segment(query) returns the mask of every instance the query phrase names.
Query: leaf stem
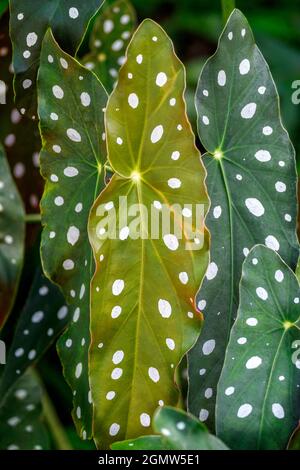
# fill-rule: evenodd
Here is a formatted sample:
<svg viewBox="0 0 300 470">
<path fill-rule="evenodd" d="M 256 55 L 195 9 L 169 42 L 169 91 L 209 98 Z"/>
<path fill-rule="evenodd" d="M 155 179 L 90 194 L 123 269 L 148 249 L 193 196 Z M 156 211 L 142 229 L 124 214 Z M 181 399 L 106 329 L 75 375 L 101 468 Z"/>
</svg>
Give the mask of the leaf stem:
<svg viewBox="0 0 300 470">
<path fill-rule="evenodd" d="M 25 217 L 25 222 L 29 224 L 38 223 L 42 222 L 41 221 L 41 214 L 37 213 L 35 214 L 26 214 Z"/>
<path fill-rule="evenodd" d="M 62 424 L 59 419 L 54 406 L 44 386 L 42 385 L 43 392 L 42 393 L 42 402 L 44 415 L 45 419 L 54 441 L 58 450 L 72 450 L 72 447 L 66 434 Z"/>
<path fill-rule="evenodd" d="M 232 11 L 234 10 L 235 6 L 235 0 L 221 0 L 222 5 L 223 19 L 225 25 Z"/>
</svg>

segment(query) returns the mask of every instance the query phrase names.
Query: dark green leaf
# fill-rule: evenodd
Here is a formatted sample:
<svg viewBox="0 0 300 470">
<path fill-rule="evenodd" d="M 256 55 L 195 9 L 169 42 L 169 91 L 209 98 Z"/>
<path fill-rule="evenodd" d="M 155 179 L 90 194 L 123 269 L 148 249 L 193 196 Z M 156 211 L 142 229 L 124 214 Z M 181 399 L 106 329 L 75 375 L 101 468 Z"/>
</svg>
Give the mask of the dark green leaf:
<svg viewBox="0 0 300 470">
<path fill-rule="evenodd" d="M 118 76 L 118 72 L 125 59 L 125 52 L 136 24 L 136 17 L 134 9 L 127 0 L 117 0 L 111 4 L 105 5 L 95 23 L 90 40 L 90 48 L 91 52 L 83 58 L 83 64 L 97 75 L 107 90 L 111 92 Z"/>
<path fill-rule="evenodd" d="M 299 392 L 300 374 L 300 290 L 297 278 L 276 252 L 261 245 L 251 250 L 243 266 L 240 290 L 240 304 L 237 317 L 231 333 L 218 389 L 216 412 L 216 421 L 217 433 L 230 446 L 235 449 L 258 449 L 262 450 L 286 448 L 290 436 L 297 425 L 300 414 L 300 396 Z"/>
<path fill-rule="evenodd" d="M 189 356 L 190 376 L 189 409 L 214 429 L 216 389 L 220 375 L 231 328 L 236 315 L 239 299 L 239 284 L 244 257 L 255 244 L 262 243 L 279 252 L 287 264 L 294 269 L 298 258 L 298 244 L 296 234 L 297 212 L 295 159 L 293 147 L 281 122 L 278 103 L 278 95 L 269 68 L 256 45 L 249 24 L 240 11 L 234 10 L 222 34 L 216 54 L 205 65 L 199 82 L 196 99 L 198 114 L 199 135 L 208 153 L 203 159 L 208 173 L 207 182 L 211 203 L 211 209 L 207 219 L 212 241 L 211 260 L 205 281 L 198 296 L 198 307 L 204 314 L 206 320 L 199 341 Z"/>
<path fill-rule="evenodd" d="M 18 378 L 26 371 L 29 366 L 38 361 L 50 346 L 54 340 L 62 331 L 69 320 L 69 310 L 66 306 L 62 295 L 58 288 L 42 275 L 40 267 L 37 271 L 29 296 L 16 327 L 13 340 L 1 380 L 0 385 L 0 396 L 3 397 Z"/>
<path fill-rule="evenodd" d="M 0 409 L 0 449 L 5 450 L 44 450 L 49 449 L 49 440 L 47 431 L 42 420 L 41 389 L 35 377 L 31 372 L 28 372 L 19 379 L 1 404 Z"/>
<path fill-rule="evenodd" d="M 39 100 L 39 112 L 43 142 L 43 149 L 41 155 L 41 171 L 47 183 L 42 201 L 42 222 L 44 227 L 41 246 L 43 268 L 48 277 L 61 287 L 67 301 L 70 305 L 73 318 L 71 326 L 59 342 L 59 351 L 67 380 L 73 390 L 75 408 L 74 417 L 78 430 L 83 437 L 91 435 L 91 408 L 88 377 L 89 315 L 90 298 L 89 293 L 90 280 L 95 267 L 87 233 L 87 222 L 90 209 L 95 199 L 104 185 L 104 165 L 106 157 L 103 110 L 106 106 L 107 96 L 105 90 L 95 76 L 59 48 L 52 35 L 48 31 L 43 44 L 38 84 Z"/>
<path fill-rule="evenodd" d="M 173 448 L 167 444 L 166 440 L 161 436 L 154 436 L 142 436 L 136 439 L 132 439 L 130 440 L 117 442 L 112 444 L 111 448 L 114 450 L 168 450 L 172 450 Z"/>
<path fill-rule="evenodd" d="M 37 72 L 39 65 L 41 47 L 43 39 L 48 28 L 51 27 L 55 37 L 63 49 L 71 54 L 75 54 L 80 44 L 89 21 L 103 3 L 103 0 L 89 0 L 87 3 L 80 0 L 34 0 L 30 1 L 18 0 L 10 0 L 10 23 L 11 37 L 14 49 L 13 58 L 13 63 L 16 76 L 15 87 L 17 100 L 19 109 L 24 108 L 29 116 L 36 115 L 36 93 L 35 89 Z"/>
<path fill-rule="evenodd" d="M 194 343 L 200 331 L 201 316 L 195 307 L 194 299 L 206 269 L 208 258 L 208 235 L 203 226 L 203 217 L 208 207 L 204 170 L 185 111 L 183 95 L 185 84 L 184 68 L 174 53 L 173 45 L 162 29 L 150 20 L 145 20 L 134 35 L 127 51 L 127 59 L 120 71 L 119 80 L 107 106 L 106 122 L 109 162 L 116 173 L 96 202 L 91 213 L 89 231 L 97 266 L 91 289 L 91 320 L 92 342 L 90 350 L 90 380 L 94 406 L 94 436 L 98 447 L 107 448 L 115 439 L 136 437 L 142 433 L 151 433 L 151 416 L 160 402 L 177 405 L 179 392 L 174 385 L 174 372 L 182 357 Z M 150 221 L 152 211 L 158 220 L 163 212 L 171 222 L 170 226 Z M 129 213 L 124 206 L 121 196 L 125 197 Z M 199 208 L 203 211 L 197 221 L 196 213 Z M 158 234 L 152 234 L 158 227 Z M 123 217 L 128 217 L 128 225 Z"/>
<path fill-rule="evenodd" d="M 22 268 L 24 252 L 24 240 L 25 232 L 24 211 L 22 202 L 12 177 L 10 171 L 3 148 L 0 143 L 0 330 L 9 314 L 13 305 Z"/>
</svg>

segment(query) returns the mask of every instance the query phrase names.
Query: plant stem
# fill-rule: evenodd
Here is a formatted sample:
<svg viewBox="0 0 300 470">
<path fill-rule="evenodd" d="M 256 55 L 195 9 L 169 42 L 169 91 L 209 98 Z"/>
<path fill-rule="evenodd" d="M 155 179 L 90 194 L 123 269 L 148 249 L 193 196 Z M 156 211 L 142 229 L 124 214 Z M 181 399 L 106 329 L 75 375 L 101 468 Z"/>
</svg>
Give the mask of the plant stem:
<svg viewBox="0 0 300 470">
<path fill-rule="evenodd" d="M 55 443 L 58 450 L 72 450 L 72 447 L 66 434 L 62 424 L 60 421 L 52 402 L 44 386 L 42 384 L 42 401 L 44 416 L 50 431 Z"/>
<path fill-rule="evenodd" d="M 35 214 L 26 214 L 25 217 L 25 222 L 29 224 L 36 223 L 40 223 L 41 221 L 41 214 L 37 214 L 39 213 Z"/>
<path fill-rule="evenodd" d="M 235 0 L 221 0 L 222 5 L 223 19 L 225 25 L 232 11 L 234 10 L 235 6 Z"/>
</svg>

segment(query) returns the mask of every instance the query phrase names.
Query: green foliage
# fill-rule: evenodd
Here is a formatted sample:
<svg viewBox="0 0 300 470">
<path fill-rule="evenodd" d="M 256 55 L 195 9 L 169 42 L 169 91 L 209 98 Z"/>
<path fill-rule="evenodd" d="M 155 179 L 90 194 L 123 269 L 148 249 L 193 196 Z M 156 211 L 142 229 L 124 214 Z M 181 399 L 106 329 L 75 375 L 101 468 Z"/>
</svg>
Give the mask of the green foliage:
<svg viewBox="0 0 300 470">
<path fill-rule="evenodd" d="M 275 252 L 261 245 L 251 250 L 243 266 L 240 290 L 240 304 L 236 321 L 233 327 L 218 388 L 216 415 L 217 434 L 234 449 L 285 449 L 290 436 L 298 422 L 300 414 L 299 384 L 300 376 L 300 289 L 298 281 L 293 272 Z"/>
<path fill-rule="evenodd" d="M 41 246 L 42 263 L 46 275 L 61 287 L 70 306 L 73 319 L 68 330 L 59 342 L 59 351 L 67 380 L 73 390 L 75 410 L 74 417 L 78 430 L 83 437 L 91 435 L 91 409 L 88 376 L 89 318 L 89 286 L 94 267 L 92 254 L 87 235 L 87 224 L 90 208 L 104 185 L 106 152 L 105 143 L 103 110 L 106 106 L 107 94 L 95 76 L 67 54 L 63 53 L 48 31 L 44 40 L 41 56 L 41 62 L 38 82 L 40 123 L 43 140 L 43 149 L 41 153 L 41 172 L 46 181 L 45 192 L 41 203 L 43 231 Z"/>
<path fill-rule="evenodd" d="M 157 411 L 153 419 L 153 429 L 161 436 L 151 436 L 115 443 L 111 446 L 113 450 L 161 450 L 165 449 L 182 450 L 227 450 L 226 445 L 216 437 L 210 434 L 205 426 L 195 418 L 180 410 L 169 407 L 163 407 Z"/>
<path fill-rule="evenodd" d="M 0 396 L 4 396 L 24 372 L 34 363 L 38 362 L 53 342 L 62 331 L 69 321 L 69 313 L 63 297 L 58 288 L 42 275 L 41 268 L 38 268 L 26 303 L 18 321 L 0 384 Z"/>
<path fill-rule="evenodd" d="M 0 143 L 0 330 L 5 322 L 12 308 L 17 290 L 23 262 L 24 250 L 24 236 L 25 228 L 23 204 L 11 175 L 8 163 L 3 148 Z"/>
<path fill-rule="evenodd" d="M 293 147 L 281 122 L 278 103 L 278 95 L 269 68 L 256 45 L 249 25 L 243 14 L 236 9 L 231 16 L 221 36 L 217 52 L 205 65 L 200 78 L 196 96 L 199 136 L 208 153 L 203 158 L 208 173 L 207 184 L 212 205 L 206 222 L 211 234 L 211 260 L 205 280 L 198 296 L 198 307 L 204 314 L 206 320 L 199 341 L 189 356 L 190 376 L 189 409 L 213 429 L 217 385 L 223 364 L 231 327 L 236 316 L 239 300 L 239 285 L 243 260 L 254 244 L 263 243 L 279 253 L 288 265 L 294 269 L 298 258 L 298 243 L 296 235 L 297 212 L 295 159 Z"/>
<path fill-rule="evenodd" d="M 0 402 L 0 449 L 5 450 L 47 450 L 49 447 L 49 440 L 47 431 L 42 419 L 41 390 L 40 386 L 32 372 L 29 371 L 19 379 L 9 393 Z"/>
<path fill-rule="evenodd" d="M 64 50 L 72 54 L 76 53 L 81 42 L 84 33 L 89 21 L 103 3 L 103 0 L 91 0 L 84 2 L 77 0 L 37 0 L 30 1 L 18 0 L 10 0 L 10 25 L 11 37 L 14 49 L 13 59 L 13 63 L 16 76 L 15 87 L 19 109 L 24 109 L 27 114 L 31 117 L 36 114 L 36 79 L 39 63 L 42 42 L 46 32 L 49 27 L 52 29 L 55 37 Z"/>
<path fill-rule="evenodd" d="M 171 41 L 157 24 L 150 20 L 145 20 L 134 35 L 127 52 L 127 60 L 121 69 L 117 86 L 111 96 L 106 111 L 108 157 L 115 174 L 94 205 L 89 222 L 89 232 L 97 266 L 91 286 L 91 324 L 92 340 L 90 352 L 90 379 L 94 408 L 94 436 L 98 447 L 105 448 L 115 439 L 135 437 L 142 433 L 151 432 L 151 417 L 159 403 L 177 404 L 178 393 L 174 385 L 174 372 L 183 355 L 190 349 L 199 334 L 201 317 L 194 306 L 194 298 L 207 266 L 208 254 L 208 234 L 197 224 L 192 240 L 189 238 L 188 223 L 183 227 L 184 219 L 192 218 L 188 209 L 198 202 L 206 211 L 208 204 L 204 183 L 204 172 L 185 111 L 183 95 L 185 83 L 184 68 L 175 55 Z M 152 238 L 148 229 L 151 209 L 157 216 L 166 208 L 175 233 L 180 235 L 180 240 L 164 226 L 156 238 Z M 120 196 L 127 196 L 127 205 L 144 204 L 145 211 L 140 207 L 135 214 L 127 213 Z M 112 234 L 116 217 L 117 230 L 116 237 Z M 124 210 L 131 223 L 123 221 Z M 176 202 L 184 212 L 176 212 Z M 203 246 L 193 249 L 203 238 Z"/>
<path fill-rule="evenodd" d="M 86 67 L 94 72 L 108 91 L 111 92 L 118 76 L 118 72 L 125 59 L 125 52 L 130 40 L 136 24 L 136 17 L 135 12 L 130 3 L 126 0 L 117 0 L 109 4 L 105 4 L 95 22 L 90 39 L 90 48 L 91 52 L 84 57 L 82 62 Z"/>
</svg>

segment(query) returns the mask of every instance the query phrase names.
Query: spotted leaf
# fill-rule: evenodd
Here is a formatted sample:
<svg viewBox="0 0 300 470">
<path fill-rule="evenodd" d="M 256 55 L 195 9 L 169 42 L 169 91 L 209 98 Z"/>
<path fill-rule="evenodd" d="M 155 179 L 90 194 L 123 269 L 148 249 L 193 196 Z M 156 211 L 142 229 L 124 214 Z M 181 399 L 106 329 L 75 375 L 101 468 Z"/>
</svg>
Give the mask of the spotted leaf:
<svg viewBox="0 0 300 470">
<path fill-rule="evenodd" d="M 4 145 L 7 154 L 7 158 L 12 171 L 13 176 L 28 213 L 39 212 L 39 202 L 43 188 L 42 179 L 39 172 L 39 152 L 41 145 L 37 121 L 27 119 L 19 113 L 14 102 L 12 59 L 12 48 L 9 36 L 9 20 L 7 14 L 2 17 L 0 23 L 0 50 L 1 62 L 0 79 L 6 86 L 5 103 L 1 103 L 0 128 L 0 138 Z"/>
<path fill-rule="evenodd" d="M 225 444 L 216 437 L 209 433 L 205 425 L 195 418 L 180 410 L 169 407 L 162 407 L 155 415 L 153 421 L 154 430 L 162 436 L 150 436 L 113 444 L 111 449 L 118 450 L 159 450 L 163 449 L 184 450 L 228 450 Z"/>
<path fill-rule="evenodd" d="M 183 95 L 185 84 L 184 68 L 174 53 L 171 41 L 157 24 L 146 19 L 134 35 L 128 50 L 127 61 L 121 69 L 118 84 L 109 100 L 106 113 L 106 124 L 109 162 L 116 173 L 96 202 L 90 215 L 89 232 L 97 265 L 91 288 L 91 320 L 92 342 L 90 350 L 90 378 L 94 408 L 94 435 L 98 446 L 105 449 L 115 439 L 132 438 L 151 431 L 151 416 L 159 403 L 177 404 L 178 392 L 174 386 L 174 372 L 182 357 L 195 341 L 200 331 L 201 317 L 194 304 L 194 299 L 207 266 L 208 252 L 208 235 L 203 225 L 203 216 L 207 209 L 208 202 L 204 181 L 205 174 L 189 123 L 186 116 Z M 160 217 L 170 221 L 160 226 Z"/>
<path fill-rule="evenodd" d="M 240 303 L 237 318 L 233 327 L 218 388 L 216 415 L 217 434 L 231 447 L 237 449 L 285 449 L 290 436 L 297 424 L 300 414 L 300 398 L 299 394 L 300 378 L 300 288 L 296 276 L 278 255 L 261 244 L 252 249 L 243 266 L 240 290 Z"/>
<path fill-rule="evenodd" d="M 48 433 L 42 419 L 42 403 L 41 405 L 42 392 L 40 386 L 32 372 L 26 372 L 15 384 L 8 394 L 1 399 L 0 406 L 0 450 L 45 450 L 50 448 Z"/>
<path fill-rule="evenodd" d="M 298 255 L 296 232 L 297 209 L 295 160 L 293 147 L 281 122 L 278 104 L 278 95 L 269 68 L 256 45 L 249 25 L 240 11 L 234 10 L 221 36 L 217 52 L 205 65 L 200 78 L 196 98 L 198 118 L 199 135 L 207 152 L 204 161 L 208 174 L 207 183 L 212 205 L 207 220 L 212 239 L 211 260 L 203 286 L 198 296 L 198 306 L 206 320 L 200 338 L 189 357 L 190 376 L 189 409 L 213 429 L 216 391 L 232 324 L 236 316 L 239 299 L 238 289 L 244 257 L 255 244 L 262 243 L 279 252 L 287 264 L 294 269 Z"/>
<path fill-rule="evenodd" d="M 95 199 L 104 185 L 104 165 L 106 157 L 106 150 L 104 140 L 104 116 L 103 112 L 107 99 L 106 91 L 94 75 L 69 56 L 61 51 L 48 31 L 43 44 L 38 84 L 39 100 L 39 114 L 41 122 L 41 131 L 44 145 L 41 155 L 41 171 L 47 183 L 41 205 L 43 230 L 41 249 L 43 268 L 49 278 L 60 286 L 70 307 L 73 320 L 69 329 L 59 342 L 59 350 L 66 377 L 73 391 L 76 411 L 74 416 L 77 427 L 83 437 L 90 435 L 91 406 L 88 399 L 89 393 L 87 358 L 89 343 L 89 287 L 94 264 L 87 233 L 88 214 Z"/>
<path fill-rule="evenodd" d="M 8 163 L 3 148 L 0 143 L 0 330 L 7 318 L 13 305 L 20 277 L 23 262 L 24 250 L 25 223 L 24 218 L 25 217 L 23 205 L 20 197 L 11 175 Z"/>
<path fill-rule="evenodd" d="M 55 339 L 62 331 L 69 319 L 68 308 L 64 303 L 64 299 L 59 289 L 46 278 L 43 275 L 40 268 L 36 272 L 33 284 L 26 303 L 16 327 L 12 344 L 7 359 L 0 384 L 0 396 L 7 392 L 19 377 L 27 370 L 29 366 L 38 361 L 47 350 Z"/>
<path fill-rule="evenodd" d="M 23 108 L 30 117 L 36 114 L 36 94 L 35 90 L 36 78 L 39 64 L 42 41 L 49 26 L 53 31 L 55 37 L 64 50 L 71 54 L 75 54 L 79 46 L 89 21 L 99 8 L 104 0 L 91 0 L 84 2 L 77 0 L 37 0 L 30 1 L 16 0 L 10 0 L 10 25 L 11 37 L 14 49 L 13 58 L 13 64 L 16 76 L 15 85 L 16 96 L 19 109 Z"/>
<path fill-rule="evenodd" d="M 134 9 L 127 0 L 119 0 L 107 5 L 101 12 L 96 21 L 90 39 L 90 53 L 84 57 L 83 62 L 87 68 L 91 69 L 98 76 L 105 87 L 108 91 L 112 91 L 115 82 L 118 76 L 118 72 L 125 59 L 125 52 L 136 24 L 136 17 Z"/>
</svg>

